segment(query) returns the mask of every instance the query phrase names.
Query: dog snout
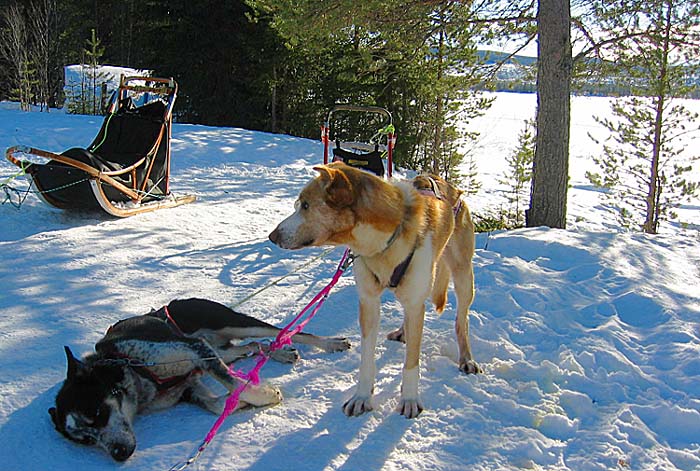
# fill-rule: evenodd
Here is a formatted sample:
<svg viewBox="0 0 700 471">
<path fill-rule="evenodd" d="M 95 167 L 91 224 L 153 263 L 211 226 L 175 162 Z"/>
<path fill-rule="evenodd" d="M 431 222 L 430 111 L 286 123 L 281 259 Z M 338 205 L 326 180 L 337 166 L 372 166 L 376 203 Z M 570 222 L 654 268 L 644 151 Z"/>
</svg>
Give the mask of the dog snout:
<svg viewBox="0 0 700 471">
<path fill-rule="evenodd" d="M 117 461 L 122 462 L 127 460 L 133 453 L 135 449 L 135 445 L 120 444 L 116 444 L 111 447 L 110 452 L 110 456 Z"/>
<path fill-rule="evenodd" d="M 310 237 L 307 239 L 301 239 L 300 234 L 287 228 L 283 228 L 281 224 L 273 231 L 269 235 L 269 240 L 282 249 L 294 250 L 313 245 L 314 239 Z"/>
<path fill-rule="evenodd" d="M 269 235 L 269 240 L 276 245 L 280 245 L 279 244 L 281 237 L 281 232 L 277 226 Z"/>
</svg>

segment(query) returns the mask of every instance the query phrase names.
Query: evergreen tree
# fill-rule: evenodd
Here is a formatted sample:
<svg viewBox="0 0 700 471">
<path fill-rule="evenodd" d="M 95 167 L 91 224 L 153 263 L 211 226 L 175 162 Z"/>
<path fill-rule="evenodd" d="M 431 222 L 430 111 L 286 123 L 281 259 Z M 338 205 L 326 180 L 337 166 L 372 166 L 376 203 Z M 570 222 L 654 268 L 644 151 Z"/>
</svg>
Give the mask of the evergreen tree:
<svg viewBox="0 0 700 471">
<path fill-rule="evenodd" d="M 10 99 L 20 103 L 20 109 L 24 111 L 30 111 L 31 107 L 31 104 L 35 103 L 36 96 L 35 91 L 39 83 L 36 77 L 36 69 L 33 63 L 30 59 L 26 59 L 19 67 L 19 77 L 15 88 L 10 90 Z"/>
<path fill-rule="evenodd" d="M 697 70 L 697 56 L 700 51 L 700 8 L 697 3 L 687 0 L 653 0 L 653 4 L 629 15 L 610 16 L 611 26 L 623 23 L 636 25 L 640 33 L 631 35 L 614 50 L 616 66 L 632 85 L 632 91 L 636 96 L 617 100 L 612 106 L 614 120 L 602 119 L 597 120 L 611 132 L 611 140 L 604 145 L 604 155 L 593 159 L 602 169 L 603 175 L 589 174 L 592 182 L 609 189 L 608 197 L 613 199 L 624 224 L 651 234 L 657 233 L 661 221 L 675 216 L 672 209 L 697 192 L 698 184 L 686 179 L 698 157 L 687 153 L 682 137 L 696 127 L 698 115 L 687 110 L 677 98 L 685 96 L 693 86 L 687 80 L 688 71 Z"/>
<path fill-rule="evenodd" d="M 465 166 L 466 171 L 461 178 L 462 185 L 461 187 L 467 196 L 472 195 L 476 195 L 481 188 L 482 185 L 477 178 L 478 174 L 476 163 L 473 157 L 470 153 L 465 156 L 466 161 Z"/>
<path fill-rule="evenodd" d="M 498 182 L 509 187 L 506 196 L 510 209 L 505 213 L 506 223 L 509 227 L 521 227 L 525 222 L 524 212 L 525 204 L 529 197 L 532 180 L 532 168 L 535 152 L 535 124 L 533 120 L 528 120 L 518 136 L 518 145 L 506 159 L 509 168 L 504 175 L 504 179 Z"/>
<path fill-rule="evenodd" d="M 331 2 L 251 0 L 261 15 L 270 15 L 272 24 L 295 50 L 302 49 L 308 54 L 312 54 L 328 73 L 309 83 L 309 94 L 315 101 L 319 116 L 336 102 L 384 106 L 392 112 L 399 136 L 395 155 L 397 164 L 410 168 L 440 173 L 447 178 L 454 178 L 463 155 L 457 151 L 457 141 L 472 139 L 473 135 L 464 134 L 454 125 L 461 108 L 469 110 L 468 119 L 480 112 L 491 103 L 470 89 L 478 80 L 472 71 L 476 61 L 474 31 L 480 25 L 468 21 L 471 4 L 467 2 L 403 2 L 399 5 L 376 1 L 354 2 L 335 0 Z M 330 55 L 334 60 L 325 60 Z"/>
<path fill-rule="evenodd" d="M 104 101 L 107 97 L 104 96 L 105 84 L 109 78 L 109 75 L 101 71 L 100 61 L 104 53 L 104 49 L 94 30 L 92 28 L 90 39 L 86 40 L 86 47 L 83 52 L 80 69 L 80 82 L 76 83 L 68 84 L 69 90 L 68 95 L 68 110 L 70 113 L 94 115 L 99 115 L 104 113 Z"/>
<path fill-rule="evenodd" d="M 87 47 L 84 51 L 86 60 L 86 66 L 85 70 L 88 85 L 86 90 L 88 95 L 83 97 L 88 100 L 88 107 L 87 114 L 99 115 L 103 113 L 103 108 L 102 83 L 109 78 L 106 74 L 100 71 L 100 63 L 101 59 L 104 54 L 104 48 L 96 34 L 94 29 L 91 29 L 91 38 L 86 41 Z"/>
<path fill-rule="evenodd" d="M 594 184 L 608 190 L 605 194 L 617 211 L 620 223 L 625 227 L 653 234 L 657 233 L 661 221 L 677 218 L 674 209 L 684 201 L 695 195 L 698 189 L 698 183 L 687 179 L 698 156 L 685 155 L 686 147 L 680 138 L 689 131 L 693 121 L 697 121 L 699 114 L 690 112 L 681 105 L 664 108 L 662 122 L 657 124 L 658 99 L 653 97 L 628 97 L 618 99 L 612 104 L 613 120 L 596 118 L 611 134 L 610 140 L 603 145 L 603 156 L 593 156 L 594 162 L 601 168 L 602 174 L 587 173 L 589 180 Z"/>
<path fill-rule="evenodd" d="M 538 49 L 537 76 L 537 107 L 536 116 L 537 128 L 530 207 L 526 213 L 527 227 L 547 226 L 554 228 L 566 228 L 566 223 L 568 180 L 570 121 L 570 93 L 573 65 L 570 27 L 571 19 L 570 0 L 538 0 L 537 25 Z"/>
</svg>

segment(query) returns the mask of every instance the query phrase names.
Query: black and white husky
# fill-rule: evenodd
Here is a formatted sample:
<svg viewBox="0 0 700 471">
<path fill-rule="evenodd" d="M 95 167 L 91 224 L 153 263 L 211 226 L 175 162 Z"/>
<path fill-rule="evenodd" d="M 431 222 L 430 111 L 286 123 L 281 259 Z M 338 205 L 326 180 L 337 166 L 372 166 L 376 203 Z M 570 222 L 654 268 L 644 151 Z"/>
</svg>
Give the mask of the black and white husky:
<svg viewBox="0 0 700 471">
<path fill-rule="evenodd" d="M 238 346 L 231 344 L 230 340 L 254 337 L 275 337 L 280 329 L 257 319 L 236 312 L 216 302 L 200 299 L 175 300 L 157 311 L 123 320 L 110 327 L 103 338 L 95 345 L 96 352 L 85 357 L 82 361 L 75 358 L 69 348 L 65 347 L 67 358 L 67 377 L 56 397 L 56 405 L 48 411 L 57 430 L 71 440 L 88 445 L 96 445 L 104 449 L 117 461 L 124 461 L 133 454 L 136 444 L 132 423 L 136 414 L 170 407 L 181 401 L 191 402 L 217 414 L 222 413 L 226 396 L 217 396 L 199 379 L 206 372 L 232 392 L 241 382 L 228 374 L 227 364 L 267 347 L 256 342 Z M 247 387 L 241 395 L 238 407 L 271 405 L 281 401 L 282 395 L 278 388 L 268 384 Z M 347 350 L 351 345 L 346 338 L 326 338 L 300 332 L 292 338 L 295 342 L 311 345 L 330 352 Z M 283 362 L 293 362 L 299 357 L 296 351 L 288 349 L 274 351 L 270 357 Z"/>
</svg>

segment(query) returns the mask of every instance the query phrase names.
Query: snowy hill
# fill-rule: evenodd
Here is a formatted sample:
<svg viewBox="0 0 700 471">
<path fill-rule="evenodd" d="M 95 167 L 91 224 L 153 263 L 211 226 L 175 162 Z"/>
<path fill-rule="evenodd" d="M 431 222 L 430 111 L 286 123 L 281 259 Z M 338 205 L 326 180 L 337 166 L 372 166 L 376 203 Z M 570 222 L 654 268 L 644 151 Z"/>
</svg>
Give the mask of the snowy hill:
<svg viewBox="0 0 700 471">
<path fill-rule="evenodd" d="M 279 406 L 231 415 L 193 470 L 441 470 L 699 470 L 700 466 L 700 246 L 698 232 L 668 225 L 661 236 L 621 233 L 583 176 L 595 149 L 585 132 L 598 130 L 589 115 L 608 109 L 605 98 L 575 98 L 573 106 L 570 230 L 528 229 L 478 236 L 475 262 L 477 293 L 471 314 L 473 351 L 486 373 L 468 378 L 458 373 L 453 328 L 455 299 L 451 291 L 447 310 L 439 317 L 428 309 L 423 348 L 420 387 L 426 411 L 413 421 L 395 414 L 404 348 L 400 344 L 379 340 L 375 411 L 358 418 L 345 418 L 340 405 L 350 396 L 359 362 L 356 294 L 351 276 L 345 275 L 307 331 L 319 334 L 348 336 L 355 347 L 347 353 L 327 354 L 301 346 L 302 360 L 295 366 L 268 363 L 261 373 L 284 390 L 285 399 Z M 87 354 L 111 323 L 179 298 L 197 296 L 232 304 L 299 266 L 322 250 L 284 251 L 270 244 L 266 236 L 291 210 L 297 192 L 315 174 L 311 167 L 322 159 L 320 142 L 230 128 L 178 125 L 173 126 L 173 191 L 198 194 L 197 203 L 124 219 L 54 210 L 30 194 L 19 210 L 9 204 L 0 205 L 0 405 L 0 470 L 165 470 L 186 457 L 206 434 L 216 417 L 188 404 L 136 419 L 137 451 L 125 464 L 115 464 L 105 453 L 68 442 L 54 430 L 47 412 L 65 376 L 64 344 Z M 503 204 L 502 189 L 497 183 L 524 119 L 534 114 L 534 96 L 500 94 L 491 112 L 471 125 L 483 135 L 474 153 L 483 190 L 468 202 L 476 213 Z M 53 113 L 24 113 L 0 107 L 0 149 L 21 143 L 55 151 L 92 141 L 102 119 Z M 343 250 L 339 249 L 237 308 L 276 324 L 286 323 L 327 283 Z M 401 323 L 400 307 L 391 294 L 384 295 L 381 336 Z M 700 226 L 700 204 L 685 205 L 680 217 L 692 226 Z M 0 165 L 0 183 L 17 171 L 5 160 Z"/>
</svg>

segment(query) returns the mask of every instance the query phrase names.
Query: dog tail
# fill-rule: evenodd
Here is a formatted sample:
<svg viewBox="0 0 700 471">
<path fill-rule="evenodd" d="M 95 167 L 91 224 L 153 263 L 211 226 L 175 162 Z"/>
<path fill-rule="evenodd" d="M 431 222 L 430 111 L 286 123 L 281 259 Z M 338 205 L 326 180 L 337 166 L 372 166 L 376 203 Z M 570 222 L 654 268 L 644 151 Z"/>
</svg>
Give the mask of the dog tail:
<svg viewBox="0 0 700 471">
<path fill-rule="evenodd" d="M 432 299 L 435 309 L 438 313 L 442 313 L 445 307 L 447 300 L 447 292 L 451 274 L 450 270 L 443 259 L 440 259 L 436 267 L 435 279 L 433 284 L 432 295 Z"/>
</svg>

